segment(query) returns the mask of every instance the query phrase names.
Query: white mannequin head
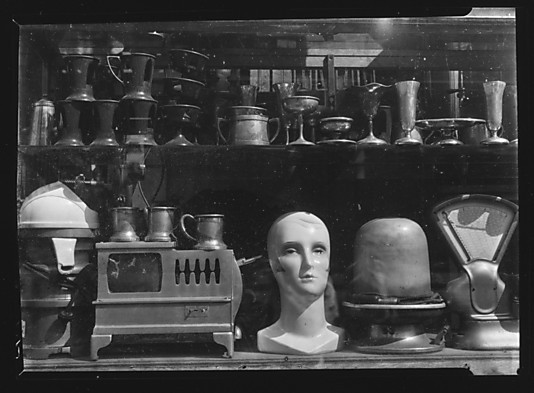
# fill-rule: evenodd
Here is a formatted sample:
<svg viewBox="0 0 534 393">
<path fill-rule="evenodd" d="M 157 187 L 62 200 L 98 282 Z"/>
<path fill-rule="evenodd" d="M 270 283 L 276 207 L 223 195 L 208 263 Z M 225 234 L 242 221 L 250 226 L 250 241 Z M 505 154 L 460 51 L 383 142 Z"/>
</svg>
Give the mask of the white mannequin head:
<svg viewBox="0 0 534 393">
<path fill-rule="evenodd" d="M 313 302 L 323 295 L 327 285 L 329 270 L 330 246 L 329 232 L 324 223 L 315 215 L 305 212 L 294 212 L 283 215 L 276 220 L 271 227 L 268 234 L 267 245 L 270 264 L 278 284 L 282 296 L 294 295 Z"/>
<path fill-rule="evenodd" d="M 281 307 L 280 317 L 274 324 L 258 331 L 258 349 L 263 352 L 291 354 L 314 354 L 330 352 L 341 348 L 344 340 L 344 330 L 331 325 L 326 321 L 325 314 L 324 294 L 327 287 L 330 263 L 330 237 L 325 224 L 315 215 L 305 212 L 292 212 L 279 217 L 272 225 L 268 234 L 267 245 L 270 265 L 279 287 Z"/>
</svg>

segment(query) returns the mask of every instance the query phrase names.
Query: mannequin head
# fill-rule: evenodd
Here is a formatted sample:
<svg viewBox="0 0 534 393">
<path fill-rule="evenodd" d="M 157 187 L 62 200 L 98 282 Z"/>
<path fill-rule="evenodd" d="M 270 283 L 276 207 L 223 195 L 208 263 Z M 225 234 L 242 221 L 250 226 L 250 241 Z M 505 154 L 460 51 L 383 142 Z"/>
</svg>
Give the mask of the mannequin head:
<svg viewBox="0 0 534 393">
<path fill-rule="evenodd" d="M 279 217 L 272 225 L 268 234 L 267 245 L 270 264 L 278 284 L 282 297 L 289 296 L 293 299 L 300 297 L 312 302 L 323 295 L 326 287 L 329 273 L 330 241 L 328 230 L 323 222 L 313 214 L 305 212 L 292 212 Z"/>
</svg>

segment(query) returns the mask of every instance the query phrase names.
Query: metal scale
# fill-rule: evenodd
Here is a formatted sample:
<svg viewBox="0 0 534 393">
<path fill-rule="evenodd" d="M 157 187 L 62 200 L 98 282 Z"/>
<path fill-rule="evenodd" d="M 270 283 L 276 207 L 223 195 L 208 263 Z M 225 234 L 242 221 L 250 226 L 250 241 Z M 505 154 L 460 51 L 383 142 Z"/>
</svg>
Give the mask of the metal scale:
<svg viewBox="0 0 534 393">
<path fill-rule="evenodd" d="M 98 259 L 97 299 L 93 302 L 95 306 L 95 326 L 91 337 L 90 358 L 94 360 L 98 359 L 98 350 L 110 344 L 114 335 L 155 334 L 211 333 L 215 342 L 226 347 L 228 357 L 233 356 L 235 339 L 239 337 L 239 331 L 234 322 L 242 297 L 242 280 L 239 266 L 249 261 L 236 261 L 233 251 L 227 249 L 207 251 L 201 250 L 177 250 L 175 242 L 107 242 L 96 244 Z"/>
<path fill-rule="evenodd" d="M 459 277 L 449 282 L 444 295 L 451 313 L 451 328 L 446 338 L 446 345 L 457 348 L 482 350 L 519 349 L 519 297 L 513 293 L 513 285 L 507 285 L 501 278 L 497 270 L 518 222 L 518 206 L 511 202 L 496 196 L 472 194 L 459 196 L 437 205 L 433 210 L 438 226 L 452 249 L 462 270 Z"/>
</svg>

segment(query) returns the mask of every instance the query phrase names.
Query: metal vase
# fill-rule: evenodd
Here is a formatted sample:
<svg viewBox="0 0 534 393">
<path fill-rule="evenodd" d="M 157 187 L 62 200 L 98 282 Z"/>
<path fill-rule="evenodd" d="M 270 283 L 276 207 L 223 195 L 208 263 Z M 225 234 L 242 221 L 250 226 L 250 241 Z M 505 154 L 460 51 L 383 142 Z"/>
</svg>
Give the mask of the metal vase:
<svg viewBox="0 0 534 393">
<path fill-rule="evenodd" d="M 489 138 L 484 139 L 481 143 L 485 145 L 500 145 L 510 143 L 507 139 L 497 136 L 497 133 L 502 129 L 502 119 L 503 97 L 506 84 L 504 81 L 488 81 L 483 84 L 486 101 L 486 124 L 490 134 Z"/>
<path fill-rule="evenodd" d="M 113 128 L 114 116 L 119 103 L 119 101 L 113 100 L 96 100 L 94 103 L 94 108 L 96 128 L 96 136 L 94 140 L 89 146 L 118 146 Z"/>
<path fill-rule="evenodd" d="M 87 101 L 91 102 L 95 100 L 93 93 L 93 85 L 95 80 L 96 70 L 99 60 L 98 58 L 86 55 L 68 55 L 64 57 L 67 67 L 67 73 L 69 80 L 70 93 L 65 100 Z"/>
<path fill-rule="evenodd" d="M 408 81 L 403 81 L 395 83 L 395 88 L 396 88 L 401 128 L 404 134 L 404 136 L 396 140 L 394 144 L 401 145 L 417 145 L 422 144 L 421 140 L 412 137 L 411 133 L 415 126 L 417 101 L 417 93 L 421 82 L 410 80 Z"/>
<path fill-rule="evenodd" d="M 155 118 L 157 106 L 157 100 L 135 99 L 122 99 L 119 104 L 123 120 L 123 134 L 125 134 L 125 144 L 157 145 L 154 139 L 152 124 Z"/>
<path fill-rule="evenodd" d="M 58 102 L 60 115 L 62 120 L 63 126 L 60 130 L 60 139 L 55 144 L 55 146 L 83 146 L 81 125 L 85 123 L 86 117 L 91 116 L 92 102 L 86 101 L 73 101 L 66 100 Z"/>
</svg>

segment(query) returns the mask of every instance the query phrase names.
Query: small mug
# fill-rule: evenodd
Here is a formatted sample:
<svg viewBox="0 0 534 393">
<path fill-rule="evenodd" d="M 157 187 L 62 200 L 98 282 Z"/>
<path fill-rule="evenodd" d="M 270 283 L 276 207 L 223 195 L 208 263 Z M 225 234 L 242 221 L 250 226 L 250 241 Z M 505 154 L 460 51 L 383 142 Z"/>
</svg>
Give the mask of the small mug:
<svg viewBox="0 0 534 393">
<path fill-rule="evenodd" d="M 219 250 L 226 249 L 227 247 L 222 238 L 223 232 L 223 214 L 200 214 L 194 216 L 190 214 L 183 214 L 180 219 L 180 225 L 183 232 L 188 238 L 196 242 L 194 249 L 205 250 Z M 192 219 L 196 224 L 195 230 L 197 237 L 190 235 L 185 228 L 185 219 L 187 218 Z"/>
</svg>

